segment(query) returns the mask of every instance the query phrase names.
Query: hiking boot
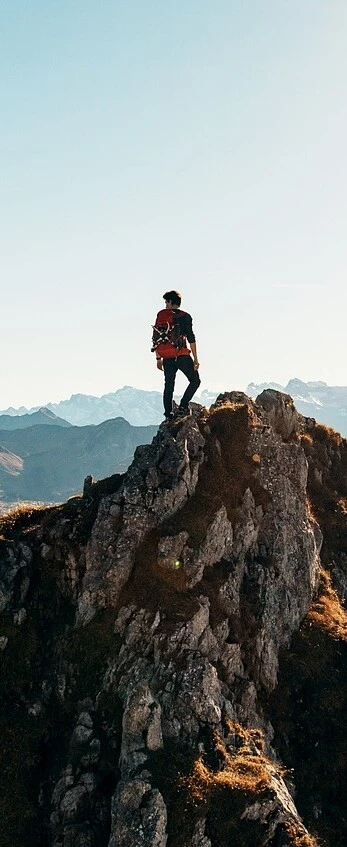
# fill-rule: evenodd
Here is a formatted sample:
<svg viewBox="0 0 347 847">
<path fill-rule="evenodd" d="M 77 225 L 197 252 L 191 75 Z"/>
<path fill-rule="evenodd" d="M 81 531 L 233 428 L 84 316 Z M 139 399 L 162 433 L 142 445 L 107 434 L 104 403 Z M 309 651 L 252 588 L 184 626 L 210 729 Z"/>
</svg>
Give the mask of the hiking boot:
<svg viewBox="0 0 347 847">
<path fill-rule="evenodd" d="M 191 412 L 190 408 L 186 407 L 179 406 L 179 407 L 175 415 L 175 419 L 180 419 L 189 416 L 191 416 Z"/>
<path fill-rule="evenodd" d="M 175 420 L 175 416 L 174 412 L 169 412 L 171 413 L 165 414 L 164 418 L 164 422 L 168 422 L 173 421 Z"/>
</svg>

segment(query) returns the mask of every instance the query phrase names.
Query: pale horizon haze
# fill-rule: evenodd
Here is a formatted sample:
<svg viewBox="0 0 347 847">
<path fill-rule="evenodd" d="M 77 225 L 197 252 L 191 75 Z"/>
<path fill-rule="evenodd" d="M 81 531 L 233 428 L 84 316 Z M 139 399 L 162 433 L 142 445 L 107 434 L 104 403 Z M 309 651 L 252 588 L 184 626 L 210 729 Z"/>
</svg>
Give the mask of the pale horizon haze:
<svg viewBox="0 0 347 847">
<path fill-rule="evenodd" d="M 161 391 L 163 378 L 151 353 L 151 327 L 165 291 L 173 287 L 183 293 L 182 307 L 192 314 L 200 359 L 201 390 L 244 390 L 248 383 L 272 381 L 285 385 L 291 377 L 347 386 L 345 346 L 347 241 L 347 128 L 346 105 L 347 61 L 347 5 L 345 0 L 160 0 L 60 0 L 54 4 L 37 0 L 0 0 L 0 103 L 1 107 L 0 252 L 1 301 L 0 318 L 1 408 L 44 405 L 80 392 L 99 396 L 126 385 Z"/>
</svg>

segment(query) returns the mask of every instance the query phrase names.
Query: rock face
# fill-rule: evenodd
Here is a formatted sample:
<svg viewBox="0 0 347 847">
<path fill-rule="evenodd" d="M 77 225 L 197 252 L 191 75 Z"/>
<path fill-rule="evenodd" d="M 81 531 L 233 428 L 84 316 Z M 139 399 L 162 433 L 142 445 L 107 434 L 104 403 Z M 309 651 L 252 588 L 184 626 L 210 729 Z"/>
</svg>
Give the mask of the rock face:
<svg viewBox="0 0 347 847">
<path fill-rule="evenodd" d="M 3 799 L 7 822 L 1 844 L 8 847 L 26 843 L 64 847 L 220 847 L 231 845 L 315 845 L 300 816 L 293 795 L 293 775 L 286 775 L 276 755 L 276 741 L 270 704 L 279 684 L 279 663 L 319 593 L 322 534 L 312 503 L 321 485 L 330 486 L 328 445 L 342 457 L 345 446 L 327 437 L 318 462 L 314 446 L 315 423 L 299 416 L 289 396 L 265 390 L 255 403 L 237 391 L 220 396 L 209 412 L 193 404 L 193 416 L 178 423 L 162 425 L 151 445 L 138 448 L 128 472 L 100 483 L 86 482 L 83 498 L 75 498 L 62 507 L 30 512 L 3 519 L 0 539 L 2 700 L 6 786 Z M 342 553 L 334 565 L 339 585 L 347 584 Z M 341 467 L 338 484 L 347 486 Z"/>
</svg>

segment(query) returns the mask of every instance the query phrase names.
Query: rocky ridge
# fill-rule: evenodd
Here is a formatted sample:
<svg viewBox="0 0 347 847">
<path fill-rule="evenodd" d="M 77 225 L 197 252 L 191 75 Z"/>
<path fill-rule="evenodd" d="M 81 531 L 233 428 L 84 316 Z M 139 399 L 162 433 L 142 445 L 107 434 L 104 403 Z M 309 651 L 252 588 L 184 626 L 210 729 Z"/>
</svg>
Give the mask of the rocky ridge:
<svg viewBox="0 0 347 847">
<path fill-rule="evenodd" d="M 306 760 L 293 741 L 289 752 L 281 739 L 288 738 L 298 717 L 288 702 L 288 726 L 276 697 L 285 685 L 281 657 L 290 656 L 294 640 L 302 638 L 299 650 L 310 652 L 313 634 L 324 631 L 319 644 L 329 645 L 329 668 L 345 659 L 346 616 L 327 573 L 322 581 L 321 564 L 328 566 L 341 597 L 346 588 L 347 445 L 339 435 L 298 414 L 290 397 L 269 389 L 253 401 L 239 391 L 221 395 L 209 411 L 194 404 L 192 417 L 160 428 L 151 445 L 138 448 L 128 472 L 97 483 L 87 480 L 82 498 L 74 498 L 63 506 L 2 519 L 0 547 L 2 676 L 1 691 L 6 786 L 1 800 L 8 820 L 0 838 L 1 847 L 29 844 L 63 847 L 226 847 L 230 845 L 315 845 L 317 837 L 334 835 L 323 843 L 343 846 L 346 828 L 338 811 L 325 827 L 324 782 L 312 805 L 299 795 L 299 807 L 305 809 L 305 824 L 299 813 L 295 787 L 297 773 L 284 771 L 290 751 L 299 774 Z M 336 797 L 347 766 L 341 748 Z M 339 709 L 346 693 L 338 687 Z"/>
</svg>

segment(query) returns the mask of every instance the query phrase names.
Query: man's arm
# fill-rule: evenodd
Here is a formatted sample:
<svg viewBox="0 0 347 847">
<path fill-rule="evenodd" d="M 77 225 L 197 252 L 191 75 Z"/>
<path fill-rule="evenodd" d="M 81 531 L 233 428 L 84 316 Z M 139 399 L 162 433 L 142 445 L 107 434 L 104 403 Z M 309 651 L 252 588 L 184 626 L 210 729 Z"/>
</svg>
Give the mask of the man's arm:
<svg viewBox="0 0 347 847">
<path fill-rule="evenodd" d="M 155 350 L 156 360 L 156 365 L 159 370 L 163 370 L 163 362 L 162 358 L 158 356 L 157 352 Z M 155 320 L 154 327 L 157 326 L 159 317 L 159 313 L 158 313 Z"/>
<path fill-rule="evenodd" d="M 199 363 L 197 355 L 197 347 L 196 342 L 190 342 L 190 345 L 193 357 L 194 363 L 194 369 L 197 370 L 199 369 Z"/>
<path fill-rule="evenodd" d="M 199 369 L 199 363 L 197 353 L 197 349 L 195 335 L 193 329 L 192 322 L 192 318 L 190 314 L 186 313 L 185 318 L 186 332 L 186 336 L 190 346 L 192 352 L 194 363 L 194 369 L 197 370 Z"/>
</svg>

